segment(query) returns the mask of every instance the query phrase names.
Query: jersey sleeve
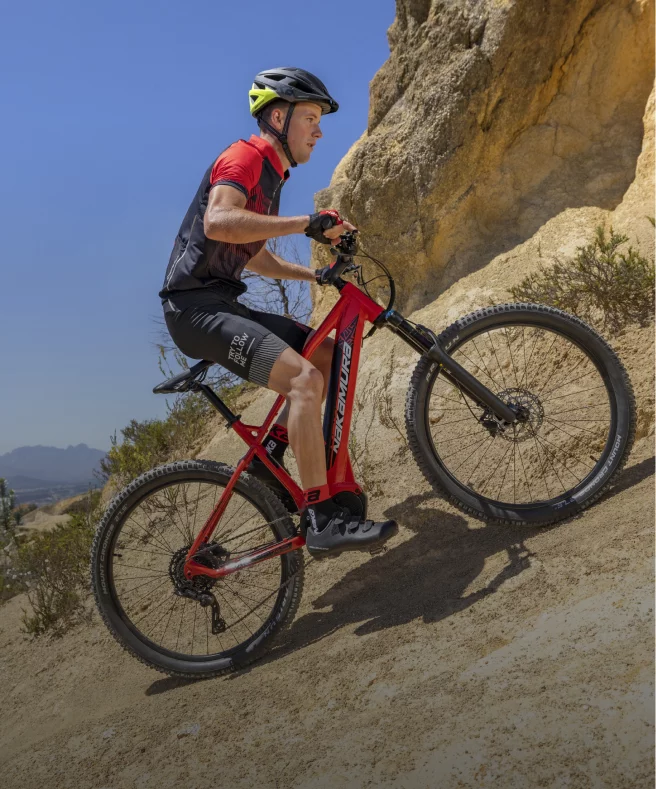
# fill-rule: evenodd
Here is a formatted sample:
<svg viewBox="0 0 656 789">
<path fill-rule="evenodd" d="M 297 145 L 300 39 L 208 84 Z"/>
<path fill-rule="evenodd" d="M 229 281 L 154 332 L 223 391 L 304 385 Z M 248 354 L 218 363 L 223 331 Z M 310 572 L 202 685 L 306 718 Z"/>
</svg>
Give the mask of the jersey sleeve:
<svg viewBox="0 0 656 789">
<path fill-rule="evenodd" d="M 239 141 L 231 146 L 218 157 L 212 169 L 210 180 L 210 188 L 220 185 L 229 185 L 240 190 L 248 198 L 260 178 L 262 167 L 262 156 L 255 148 L 244 141 Z"/>
</svg>

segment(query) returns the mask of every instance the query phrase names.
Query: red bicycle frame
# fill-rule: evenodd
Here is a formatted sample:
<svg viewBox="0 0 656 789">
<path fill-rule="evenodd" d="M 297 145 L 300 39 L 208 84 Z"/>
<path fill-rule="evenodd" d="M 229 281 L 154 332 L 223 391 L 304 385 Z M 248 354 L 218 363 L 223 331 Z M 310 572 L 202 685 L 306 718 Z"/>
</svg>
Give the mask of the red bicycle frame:
<svg viewBox="0 0 656 789">
<path fill-rule="evenodd" d="M 324 416 L 323 428 L 326 451 L 327 480 L 331 496 L 347 490 L 361 495 L 361 490 L 354 478 L 348 451 L 348 439 L 365 321 L 373 322 L 383 313 L 383 308 L 352 284 L 347 282 L 341 286 L 340 298 L 306 345 L 302 355 L 309 359 L 324 339 L 335 329 L 335 339 L 330 379 Z M 208 544 L 219 521 L 225 511 L 238 478 L 256 455 L 262 461 L 291 494 L 299 510 L 303 504 L 303 491 L 285 470 L 269 457 L 262 443 L 286 399 L 279 395 L 262 426 L 246 425 L 237 416 L 230 420 L 230 425 L 250 448 L 239 463 L 215 508 L 194 541 L 188 552 L 184 570 L 186 578 L 202 575 L 218 579 L 263 561 L 303 547 L 305 543 L 304 537 L 299 535 L 262 546 L 240 557 L 227 561 L 218 568 L 211 568 L 196 562 L 193 558 L 204 544 Z"/>
</svg>

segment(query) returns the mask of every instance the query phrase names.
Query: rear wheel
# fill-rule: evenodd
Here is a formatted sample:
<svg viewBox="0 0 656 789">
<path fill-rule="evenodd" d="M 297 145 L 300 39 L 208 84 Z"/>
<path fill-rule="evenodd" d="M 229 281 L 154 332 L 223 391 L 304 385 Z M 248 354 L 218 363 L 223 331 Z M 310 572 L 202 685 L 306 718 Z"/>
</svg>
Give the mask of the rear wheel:
<svg viewBox="0 0 656 789">
<path fill-rule="evenodd" d="M 630 381 L 615 352 L 592 328 L 573 316 L 550 307 L 527 304 L 507 304 L 480 310 L 457 321 L 440 335 L 439 342 L 455 360 L 522 415 L 521 421 L 509 427 L 498 423 L 490 412 L 479 406 L 443 376 L 437 363 L 423 356 L 412 377 L 406 403 L 406 425 L 413 455 L 428 482 L 458 506 L 481 519 L 515 523 L 546 524 L 572 516 L 597 499 L 622 467 L 631 448 L 635 430 L 635 404 Z"/>
<path fill-rule="evenodd" d="M 209 461 L 181 461 L 154 469 L 139 477 L 112 500 L 100 524 L 92 548 L 92 584 L 99 611 L 110 631 L 125 649 L 147 665 L 173 675 L 193 677 L 215 676 L 244 666 L 257 659 L 294 615 L 300 601 L 303 582 L 303 555 L 299 549 L 216 580 L 201 576 L 186 580 L 183 570 L 188 549 L 214 509 L 233 473 L 232 467 Z M 235 558 L 263 544 L 294 536 L 292 519 L 277 498 L 257 479 L 242 473 L 202 559 L 215 567 L 228 556 Z"/>
</svg>

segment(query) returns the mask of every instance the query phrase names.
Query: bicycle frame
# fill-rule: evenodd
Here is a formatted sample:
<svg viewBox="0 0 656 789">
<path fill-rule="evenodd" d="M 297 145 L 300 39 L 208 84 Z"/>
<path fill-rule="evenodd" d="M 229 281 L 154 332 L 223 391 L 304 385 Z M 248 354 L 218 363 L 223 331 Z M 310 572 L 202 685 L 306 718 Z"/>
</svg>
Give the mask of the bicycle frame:
<svg viewBox="0 0 656 789">
<path fill-rule="evenodd" d="M 428 355 L 440 368 L 441 374 L 477 405 L 485 409 L 490 418 L 502 424 L 511 424 L 523 418 L 446 353 L 457 337 L 445 349 L 427 328 L 414 325 L 393 309 L 384 309 L 354 285 L 337 276 L 353 261 L 349 255 L 340 255 L 334 266 L 336 274 L 332 282 L 340 291 L 340 298 L 306 345 L 302 355 L 309 359 L 325 338 L 335 329 L 335 342 L 323 424 L 329 492 L 333 496 L 345 491 L 362 494 L 354 477 L 348 452 L 348 440 L 365 320 L 373 323 L 375 328 L 384 325 L 402 338 L 418 353 Z M 204 544 L 209 544 L 213 533 L 226 508 L 237 480 L 256 455 L 291 494 L 300 512 L 303 502 L 303 492 L 290 475 L 268 455 L 262 443 L 285 401 L 284 396 L 278 396 L 262 426 L 245 425 L 207 385 L 195 381 L 192 388 L 202 392 L 250 448 L 239 463 L 214 510 L 189 549 L 183 572 L 189 580 L 198 574 L 218 579 L 263 561 L 303 547 L 306 541 L 301 534 L 262 546 L 239 558 L 229 560 L 216 569 L 202 564 L 193 559 Z M 197 367 L 204 369 L 210 364 L 202 361 Z"/>
<path fill-rule="evenodd" d="M 335 343 L 324 417 L 323 428 L 326 451 L 327 480 L 331 496 L 347 490 L 359 495 L 362 491 L 354 478 L 348 451 L 348 442 L 365 320 L 374 323 L 384 312 L 383 308 L 352 284 L 339 280 L 340 298 L 307 343 L 301 355 L 308 360 L 327 336 L 335 329 Z M 198 387 L 206 394 L 228 420 L 231 428 L 245 441 L 249 449 L 237 466 L 217 505 L 194 541 L 188 553 L 184 571 L 187 579 L 199 574 L 218 579 L 263 561 L 303 547 L 306 539 L 299 535 L 263 546 L 240 558 L 228 561 L 219 568 L 211 568 L 196 562 L 193 558 L 203 545 L 209 543 L 217 524 L 225 511 L 238 478 L 256 455 L 287 489 L 300 510 L 303 504 L 303 492 L 290 475 L 268 455 L 262 443 L 286 399 L 279 395 L 261 427 L 242 423 L 240 417 L 233 415 L 209 387 L 199 383 Z"/>
</svg>

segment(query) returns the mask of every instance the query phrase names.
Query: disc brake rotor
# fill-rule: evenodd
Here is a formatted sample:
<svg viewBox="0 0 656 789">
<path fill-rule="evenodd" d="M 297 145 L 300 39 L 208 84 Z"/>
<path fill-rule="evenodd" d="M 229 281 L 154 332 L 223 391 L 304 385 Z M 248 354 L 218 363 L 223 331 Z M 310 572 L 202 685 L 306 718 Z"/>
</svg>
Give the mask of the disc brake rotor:
<svg viewBox="0 0 656 789">
<path fill-rule="evenodd" d="M 543 423 L 544 417 L 544 410 L 540 400 L 536 395 L 524 388 L 508 388 L 498 393 L 500 399 L 518 413 L 518 421 L 514 424 L 512 433 L 508 430 L 499 430 L 499 436 L 508 442 L 519 443 L 529 440 L 537 433 Z"/>
</svg>

